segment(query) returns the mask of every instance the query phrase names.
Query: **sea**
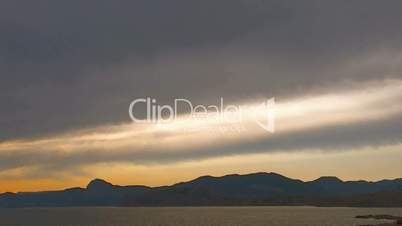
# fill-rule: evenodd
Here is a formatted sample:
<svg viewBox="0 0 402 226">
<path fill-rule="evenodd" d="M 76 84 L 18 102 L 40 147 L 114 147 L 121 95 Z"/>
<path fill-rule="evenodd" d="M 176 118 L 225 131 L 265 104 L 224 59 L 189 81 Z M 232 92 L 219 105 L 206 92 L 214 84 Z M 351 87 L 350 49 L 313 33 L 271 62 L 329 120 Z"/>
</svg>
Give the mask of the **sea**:
<svg viewBox="0 0 402 226">
<path fill-rule="evenodd" d="M 382 221 L 363 219 L 356 219 L 355 215 L 380 214 L 386 214 L 402 216 L 402 208 L 344 208 L 332 207 L 328 208 L 316 207 L 92 207 L 84 208 L 80 207 L 78 208 L 32 208 L 0 209 L 0 226 L 351 226 L 383 223 L 388 221 Z"/>
</svg>

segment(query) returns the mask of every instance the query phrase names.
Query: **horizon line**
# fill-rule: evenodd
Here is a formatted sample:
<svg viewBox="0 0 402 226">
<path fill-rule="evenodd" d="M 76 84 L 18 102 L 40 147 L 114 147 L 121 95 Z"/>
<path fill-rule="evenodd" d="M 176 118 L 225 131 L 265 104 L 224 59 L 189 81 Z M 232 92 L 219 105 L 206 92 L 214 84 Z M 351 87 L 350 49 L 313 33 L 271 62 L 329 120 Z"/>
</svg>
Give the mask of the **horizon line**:
<svg viewBox="0 0 402 226">
<path fill-rule="evenodd" d="M 235 173 L 222 175 L 223 176 L 204 175 L 196 177 L 193 179 L 188 180 L 165 185 L 157 186 L 151 186 L 140 184 L 132 184 L 122 185 L 114 184 L 104 179 L 97 177 L 90 180 L 85 187 L 75 186 L 77 187 L 68 187 L 57 190 L 49 190 L 27 191 L 22 191 L 12 192 L 8 191 L 0 193 L 0 196 L 6 194 L 15 194 L 30 193 L 51 192 L 64 191 L 72 189 L 88 189 L 88 185 L 92 182 L 98 180 L 102 181 L 111 185 L 115 187 L 132 187 L 134 186 L 152 188 L 150 189 L 159 188 L 173 186 L 180 184 L 193 182 L 199 179 L 208 177 L 212 178 L 219 179 L 232 176 L 248 176 L 260 174 L 271 175 L 275 175 L 283 177 L 292 180 L 297 180 L 306 183 L 312 182 L 324 178 L 331 178 L 336 179 L 344 183 L 349 182 L 359 182 L 376 183 L 384 181 L 389 181 L 402 180 L 402 178 L 386 178 L 378 180 L 373 180 L 375 181 L 361 179 L 357 180 L 344 180 L 336 176 L 332 176 L 328 175 L 319 177 L 313 180 L 305 180 L 289 177 L 279 173 L 273 172 L 268 172 L 260 171 L 258 172 L 242 174 Z"/>
</svg>

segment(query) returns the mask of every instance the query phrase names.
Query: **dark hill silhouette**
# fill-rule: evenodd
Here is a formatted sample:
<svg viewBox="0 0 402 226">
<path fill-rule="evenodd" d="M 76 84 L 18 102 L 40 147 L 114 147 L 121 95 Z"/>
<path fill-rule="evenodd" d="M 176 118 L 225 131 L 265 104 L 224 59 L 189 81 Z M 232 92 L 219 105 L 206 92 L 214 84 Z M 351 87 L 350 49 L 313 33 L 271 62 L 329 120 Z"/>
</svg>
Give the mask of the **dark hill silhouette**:
<svg viewBox="0 0 402 226">
<path fill-rule="evenodd" d="M 114 184 L 113 186 L 111 183 L 104 181 L 106 180 L 99 179 L 95 179 L 91 181 L 90 182 L 85 189 L 90 190 L 99 190 L 97 191 L 104 190 L 109 190 L 114 188 Z"/>
<path fill-rule="evenodd" d="M 0 207 L 52 207 L 75 206 L 192 206 L 219 205 L 303 205 L 326 206 L 397 206 L 402 207 L 402 179 L 384 180 L 376 182 L 358 181 L 343 181 L 335 177 L 322 177 L 316 180 L 307 182 L 290 178 L 274 173 L 256 173 L 244 175 L 228 175 L 220 177 L 204 176 L 191 181 L 178 183 L 170 186 L 157 187 L 137 186 L 118 186 L 100 179 L 93 180 L 84 188 L 72 188 L 59 191 L 36 192 L 5 193 L 0 195 Z"/>
</svg>

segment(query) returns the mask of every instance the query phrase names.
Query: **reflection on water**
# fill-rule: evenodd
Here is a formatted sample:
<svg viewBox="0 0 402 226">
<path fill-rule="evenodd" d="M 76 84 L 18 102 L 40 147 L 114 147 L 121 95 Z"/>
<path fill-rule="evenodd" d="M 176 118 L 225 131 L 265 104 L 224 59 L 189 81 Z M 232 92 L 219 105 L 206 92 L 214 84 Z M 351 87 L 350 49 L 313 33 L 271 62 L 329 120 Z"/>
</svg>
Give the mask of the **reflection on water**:
<svg viewBox="0 0 402 226">
<path fill-rule="evenodd" d="M 113 226 L 297 226 L 352 226 L 360 224 L 379 223 L 378 221 L 359 219 L 353 217 L 357 215 L 374 214 L 385 214 L 398 215 L 402 216 L 402 208 L 327 208 L 305 207 L 160 207 L 156 207 L 142 208 L 138 207 L 128 208 L 93 208 L 90 207 L 86 208 L 58 208 L 18 209 L 0 209 L 0 226 Z"/>
</svg>

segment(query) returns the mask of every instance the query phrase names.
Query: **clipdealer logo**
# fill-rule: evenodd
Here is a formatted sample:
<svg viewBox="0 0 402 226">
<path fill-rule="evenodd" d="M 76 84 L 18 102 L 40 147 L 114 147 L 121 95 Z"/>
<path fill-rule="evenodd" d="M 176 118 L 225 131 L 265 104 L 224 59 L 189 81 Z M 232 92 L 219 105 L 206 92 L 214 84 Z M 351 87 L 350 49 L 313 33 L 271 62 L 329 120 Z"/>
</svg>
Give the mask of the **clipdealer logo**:
<svg viewBox="0 0 402 226">
<path fill-rule="evenodd" d="M 155 98 L 147 97 L 143 98 L 139 98 L 132 101 L 129 106 L 129 115 L 132 121 L 136 123 L 163 123 L 172 122 L 179 117 L 179 109 L 189 108 L 188 114 L 190 119 L 203 120 L 208 120 L 209 117 L 219 117 L 224 123 L 231 124 L 240 123 L 245 119 L 244 115 L 249 114 L 249 113 L 245 107 L 241 105 L 224 105 L 224 98 L 220 98 L 220 101 L 218 105 L 195 105 L 189 100 L 184 98 L 174 99 L 173 105 L 160 105 Z M 273 133 L 275 132 L 275 100 L 273 97 L 262 102 L 255 107 L 253 111 L 261 113 L 257 116 L 253 117 L 254 122 L 260 127 L 268 132 Z M 135 115 L 139 112 L 139 110 L 145 111 L 145 115 L 141 118 Z"/>
</svg>

